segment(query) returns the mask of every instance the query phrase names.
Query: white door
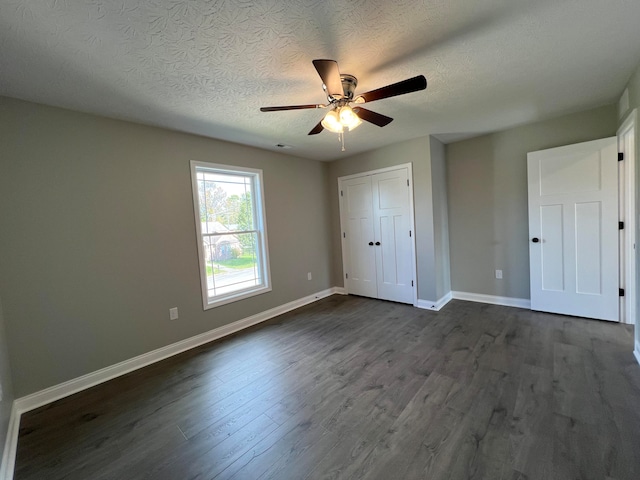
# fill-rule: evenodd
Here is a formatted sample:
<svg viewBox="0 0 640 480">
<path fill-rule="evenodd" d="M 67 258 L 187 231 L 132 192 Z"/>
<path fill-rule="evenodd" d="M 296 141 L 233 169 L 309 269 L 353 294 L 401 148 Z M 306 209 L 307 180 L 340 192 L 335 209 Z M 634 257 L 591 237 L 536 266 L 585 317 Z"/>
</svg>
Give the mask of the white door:
<svg viewBox="0 0 640 480">
<path fill-rule="evenodd" d="M 614 321 L 619 320 L 618 253 L 618 177 L 616 137 L 535 152 L 528 153 L 528 173 L 531 309 L 536 310 Z"/>
<path fill-rule="evenodd" d="M 348 292 L 353 294 L 371 297 L 377 297 L 374 238 L 374 227 L 371 181 L 369 176 L 346 180 L 341 183 L 341 206 L 343 221 L 343 255 L 349 267 L 346 280 L 348 284 Z"/>
<path fill-rule="evenodd" d="M 411 232 L 409 210 L 410 200 L 410 192 L 407 169 L 401 169 L 374 175 L 370 177 L 372 182 L 374 227 L 377 283 L 378 287 L 378 298 L 413 304 L 412 263 Z"/>
<path fill-rule="evenodd" d="M 415 269 L 411 209 L 412 192 L 409 183 L 409 167 L 404 167 L 362 174 L 339 179 L 341 220 L 343 232 L 343 262 L 345 270 L 345 285 L 347 293 L 400 302 L 413 304 L 415 295 L 414 278 Z"/>
</svg>

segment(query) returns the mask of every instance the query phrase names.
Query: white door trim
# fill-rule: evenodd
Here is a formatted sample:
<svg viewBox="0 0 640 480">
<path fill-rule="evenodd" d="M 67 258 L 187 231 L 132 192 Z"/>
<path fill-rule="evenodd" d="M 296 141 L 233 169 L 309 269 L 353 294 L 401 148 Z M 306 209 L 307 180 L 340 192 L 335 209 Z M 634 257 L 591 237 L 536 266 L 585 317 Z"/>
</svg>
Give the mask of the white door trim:
<svg viewBox="0 0 640 480">
<path fill-rule="evenodd" d="M 627 116 L 617 132 L 618 151 L 624 154 L 624 159 L 620 167 L 619 187 L 621 194 L 619 210 L 620 210 L 620 220 L 626 222 L 621 241 L 619 265 L 620 275 L 620 286 L 625 289 L 625 296 L 621 298 L 620 321 L 624 323 L 635 324 L 636 310 L 636 251 L 635 247 L 636 241 L 636 216 L 635 193 L 636 189 L 635 172 L 635 164 L 637 156 L 637 144 L 635 146 L 637 122 L 637 109 L 633 109 Z M 628 150 L 623 137 L 633 130 L 632 140 L 633 144 Z"/>
<path fill-rule="evenodd" d="M 411 248 L 412 271 L 413 277 L 413 306 L 418 306 L 417 283 L 417 265 L 415 239 L 414 193 L 414 183 L 412 169 L 412 162 L 389 167 L 343 176 L 338 178 L 338 195 L 340 211 L 340 232 L 342 252 L 343 279 L 345 286 L 345 293 L 349 293 L 348 288 L 348 284 L 343 273 L 347 271 L 347 261 L 345 253 L 345 239 L 343 234 L 346 230 L 342 212 L 342 202 L 340 198 L 341 185 L 343 181 L 364 176 L 371 176 L 377 174 L 406 168 L 408 175 L 410 192 L 409 199 L 409 214 L 410 228 L 413 234 L 410 242 Z"/>
<path fill-rule="evenodd" d="M 409 168 L 409 174 L 413 173 L 412 172 L 412 164 L 410 161 L 409 163 L 401 164 L 389 167 L 358 173 L 348 175 L 344 176 L 338 178 L 338 185 L 342 181 L 349 180 L 354 178 L 358 178 L 364 176 L 368 176 L 391 171 L 399 170 L 403 168 Z M 412 177 L 410 174 L 410 179 L 412 182 Z"/>
</svg>

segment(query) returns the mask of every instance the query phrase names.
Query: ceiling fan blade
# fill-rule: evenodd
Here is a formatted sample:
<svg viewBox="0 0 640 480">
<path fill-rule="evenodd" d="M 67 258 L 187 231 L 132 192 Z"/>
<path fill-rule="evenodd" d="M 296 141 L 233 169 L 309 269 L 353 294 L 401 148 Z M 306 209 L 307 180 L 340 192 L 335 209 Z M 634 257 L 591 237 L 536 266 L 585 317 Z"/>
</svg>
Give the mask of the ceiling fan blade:
<svg viewBox="0 0 640 480">
<path fill-rule="evenodd" d="M 384 127 L 393 121 L 393 118 L 384 115 L 365 109 L 361 107 L 354 107 L 353 110 L 361 119 L 374 124 L 380 127 Z"/>
<path fill-rule="evenodd" d="M 282 111 L 290 110 L 307 109 L 325 108 L 327 105 L 317 104 L 310 104 L 306 105 L 298 105 L 284 106 L 262 107 L 260 109 L 261 112 Z"/>
<path fill-rule="evenodd" d="M 355 102 L 358 103 L 358 99 L 361 98 L 368 102 L 374 101 L 426 89 L 427 85 L 427 79 L 422 75 L 415 77 L 367 92 L 356 97 Z"/>
<path fill-rule="evenodd" d="M 334 96 L 344 97 L 344 92 L 337 62 L 333 60 L 321 59 L 317 59 L 312 62 L 323 82 L 329 95 Z"/>
<path fill-rule="evenodd" d="M 320 121 L 308 134 L 309 135 L 315 135 L 320 133 L 324 128 L 321 123 Z"/>
</svg>

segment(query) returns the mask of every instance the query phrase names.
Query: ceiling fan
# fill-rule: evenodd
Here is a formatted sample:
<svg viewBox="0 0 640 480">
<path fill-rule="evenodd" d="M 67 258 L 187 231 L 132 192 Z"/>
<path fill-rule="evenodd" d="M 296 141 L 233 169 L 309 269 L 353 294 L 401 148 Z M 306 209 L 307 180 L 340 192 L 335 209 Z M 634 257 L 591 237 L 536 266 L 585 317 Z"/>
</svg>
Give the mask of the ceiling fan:
<svg viewBox="0 0 640 480">
<path fill-rule="evenodd" d="M 328 104 L 316 104 L 264 107 L 259 109 L 264 112 L 306 109 L 327 108 L 331 109 L 319 123 L 308 134 L 315 135 L 326 129 L 335 133 L 342 134 L 347 127 L 350 131 L 357 127 L 364 120 L 380 127 L 384 127 L 394 119 L 361 107 L 361 104 L 426 89 L 427 81 L 423 75 L 418 76 L 367 92 L 354 97 L 354 92 L 357 85 L 357 77 L 347 74 L 340 74 L 337 62 L 333 60 L 323 59 L 313 60 L 313 64 L 323 82 L 323 89 L 327 95 Z M 350 104 L 355 104 L 354 108 Z"/>
</svg>

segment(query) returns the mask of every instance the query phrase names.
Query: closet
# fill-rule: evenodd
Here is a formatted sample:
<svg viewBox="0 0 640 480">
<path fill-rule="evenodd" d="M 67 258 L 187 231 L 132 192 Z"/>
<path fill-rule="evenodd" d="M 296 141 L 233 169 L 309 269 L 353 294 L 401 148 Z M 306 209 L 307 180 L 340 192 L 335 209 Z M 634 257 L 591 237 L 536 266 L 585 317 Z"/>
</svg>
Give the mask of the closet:
<svg viewBox="0 0 640 480">
<path fill-rule="evenodd" d="M 346 293 L 412 304 L 416 303 L 416 278 L 413 209 L 413 191 L 411 163 L 399 166 L 338 178 L 342 240 L 343 267 Z"/>
</svg>

